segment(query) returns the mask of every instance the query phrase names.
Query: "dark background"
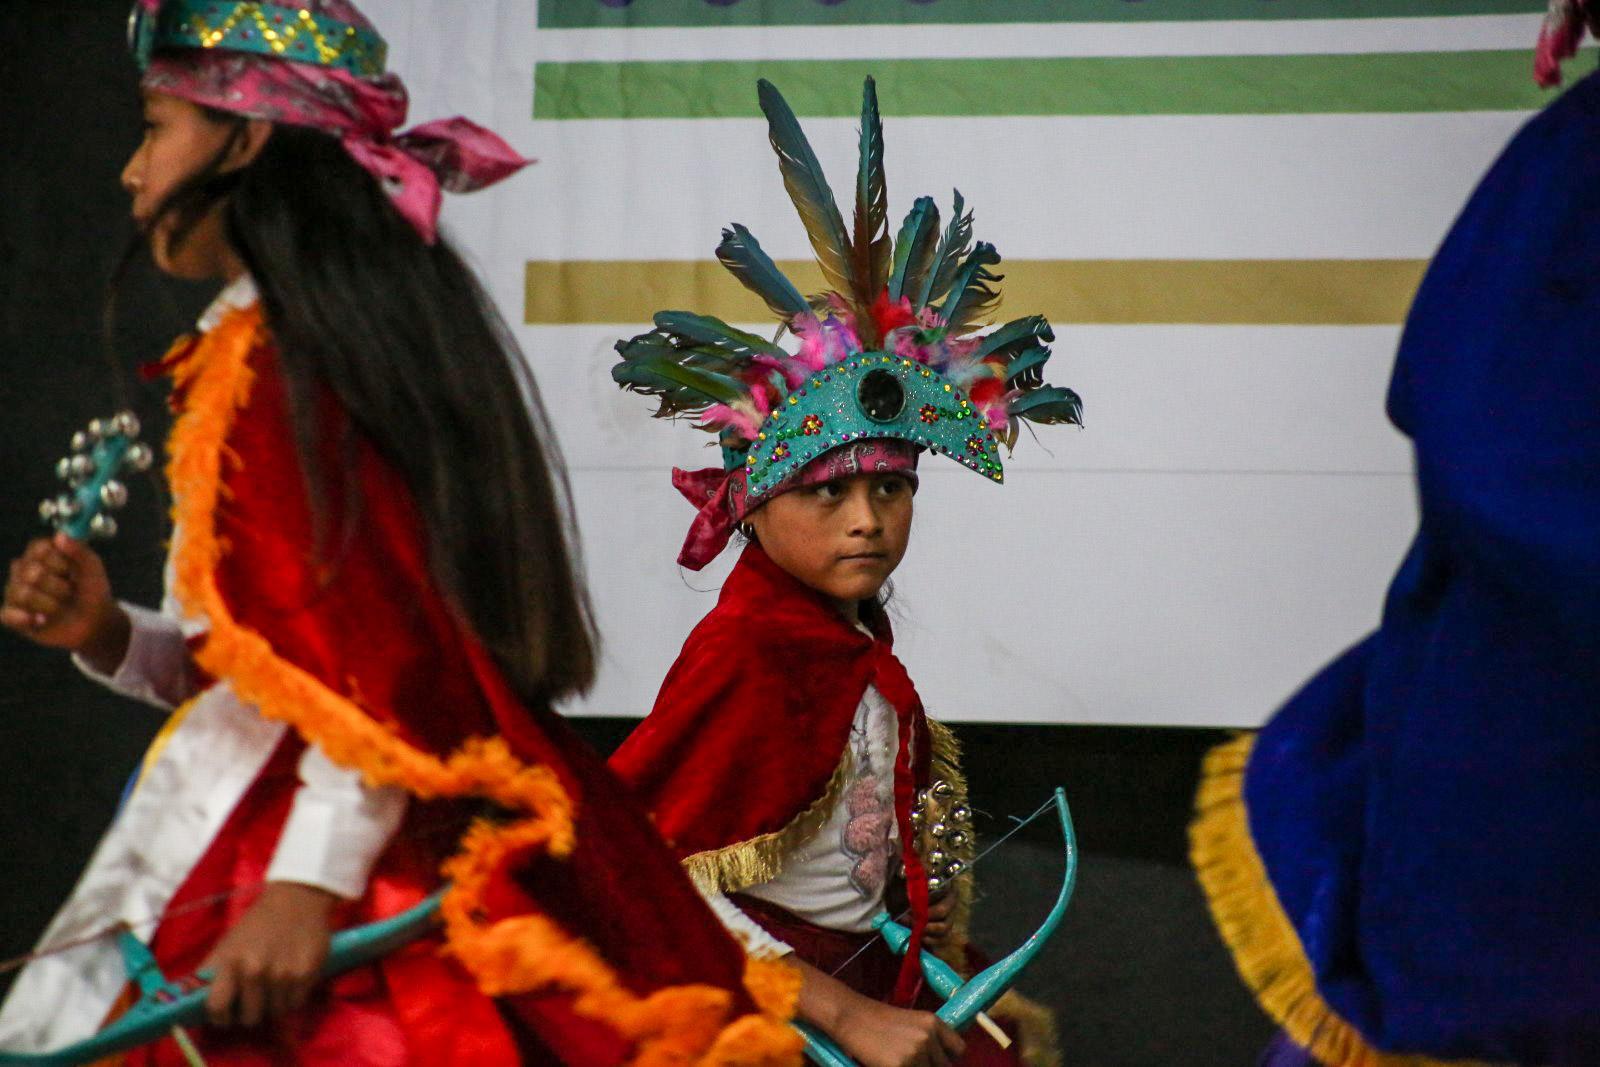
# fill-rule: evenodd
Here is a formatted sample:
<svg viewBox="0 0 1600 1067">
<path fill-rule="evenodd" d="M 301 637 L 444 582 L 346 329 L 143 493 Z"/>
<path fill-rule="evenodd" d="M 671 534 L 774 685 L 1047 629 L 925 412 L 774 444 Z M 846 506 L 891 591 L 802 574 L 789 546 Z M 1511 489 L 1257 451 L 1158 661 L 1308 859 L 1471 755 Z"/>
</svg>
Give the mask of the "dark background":
<svg viewBox="0 0 1600 1067">
<path fill-rule="evenodd" d="M 117 174 L 140 136 L 135 72 L 122 44 L 128 0 L 0 0 L 0 419 L 0 552 L 11 559 L 40 532 L 35 505 L 54 490 L 52 468 L 74 431 L 90 418 L 132 405 L 157 443 L 167 425 L 161 391 L 133 373 L 191 323 L 215 287 L 182 285 L 160 277 L 137 255 L 119 287 L 121 312 L 109 344 L 101 327 L 108 281 L 133 231 Z M 1185 830 L 1200 757 L 1222 731 L 1156 728 L 986 725 L 960 728 L 975 800 L 991 839 L 1042 801 L 1056 783 L 1067 786 L 1083 851 L 1078 891 L 1068 922 L 1025 986 L 1059 1011 L 1066 1062 L 1097 1067 L 1249 1065 L 1270 1031 L 1241 987 L 1213 931 L 1186 861 Z M 0 633 L 0 961 L 27 951 L 67 891 L 114 811 L 119 792 L 161 719 L 155 710 L 119 699 L 78 675 L 65 657 Z M 978 937 L 994 949 L 1016 944 L 1047 905 L 1060 874 L 1060 848 L 1042 821 L 985 860 L 977 873 L 986 893 Z M 154 477 L 135 480 L 117 539 L 100 547 L 119 596 L 151 605 L 159 601 L 166 532 L 165 496 Z M 608 751 L 632 725 L 625 719 L 580 720 L 598 747 Z"/>
</svg>

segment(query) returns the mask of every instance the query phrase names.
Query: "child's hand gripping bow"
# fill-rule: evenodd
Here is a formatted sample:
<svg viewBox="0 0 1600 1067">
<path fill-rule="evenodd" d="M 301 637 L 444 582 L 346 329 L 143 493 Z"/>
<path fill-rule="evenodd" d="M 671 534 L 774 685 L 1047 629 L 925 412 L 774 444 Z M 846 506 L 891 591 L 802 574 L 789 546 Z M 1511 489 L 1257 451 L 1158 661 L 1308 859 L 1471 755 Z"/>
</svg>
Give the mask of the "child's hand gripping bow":
<svg viewBox="0 0 1600 1067">
<path fill-rule="evenodd" d="M 1063 879 L 1056 901 L 1038 929 L 1014 951 L 964 982 L 960 974 L 929 952 L 923 952 L 920 961 L 929 987 L 946 1001 L 935 1015 L 954 1030 L 962 1031 L 984 1011 L 995 1004 L 1052 937 L 1066 911 L 1074 889 L 1077 866 L 1076 838 L 1064 791 L 1058 787 L 1051 800 L 1013 828 L 1012 834 L 1043 813 L 1054 810 L 1062 827 L 1065 864 Z M 825 1034 L 803 1023 L 795 1023 L 805 1039 L 807 1058 L 824 1067 L 855 1067 L 854 1061 Z M 903 954 L 910 940 L 910 931 L 883 913 L 873 922 L 892 950 Z"/>
</svg>

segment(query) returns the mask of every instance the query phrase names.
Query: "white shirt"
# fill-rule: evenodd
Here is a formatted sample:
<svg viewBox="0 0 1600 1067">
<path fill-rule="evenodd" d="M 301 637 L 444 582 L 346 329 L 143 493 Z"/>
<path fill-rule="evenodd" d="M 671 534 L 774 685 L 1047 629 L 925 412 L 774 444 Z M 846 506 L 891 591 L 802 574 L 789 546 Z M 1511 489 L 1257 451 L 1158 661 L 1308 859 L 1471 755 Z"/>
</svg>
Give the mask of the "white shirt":
<svg viewBox="0 0 1600 1067">
<path fill-rule="evenodd" d="M 898 741 L 898 723 L 893 707 L 870 685 L 865 691 L 853 719 L 849 742 L 847 778 L 825 823 L 786 858 L 782 871 L 772 880 L 746 887 L 739 892 L 773 903 L 801 919 L 822 927 L 859 932 L 870 931 L 872 919 L 884 909 L 884 895 L 890 877 L 901 869 L 899 835 L 893 806 L 893 773 Z M 701 886 L 701 892 L 725 927 L 755 956 L 772 957 L 793 952 L 789 946 L 768 933 L 722 894 Z"/>
<path fill-rule="evenodd" d="M 898 743 L 898 728 L 894 708 L 870 685 L 863 695 L 852 724 L 849 745 L 850 766 L 837 802 L 819 831 L 794 850 L 775 879 L 742 889 L 745 894 L 770 902 L 811 923 L 827 928 L 857 932 L 871 931 L 873 918 L 883 910 L 885 889 L 891 877 L 900 870 L 900 847 L 893 800 L 894 764 Z"/>
</svg>

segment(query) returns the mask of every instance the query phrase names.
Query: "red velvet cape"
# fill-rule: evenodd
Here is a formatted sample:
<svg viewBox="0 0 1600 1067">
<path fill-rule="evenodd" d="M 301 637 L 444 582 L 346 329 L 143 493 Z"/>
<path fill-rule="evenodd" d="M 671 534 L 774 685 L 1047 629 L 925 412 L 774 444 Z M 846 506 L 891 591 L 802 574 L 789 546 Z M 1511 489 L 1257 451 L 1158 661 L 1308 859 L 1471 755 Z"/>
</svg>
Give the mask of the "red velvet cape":
<svg viewBox="0 0 1600 1067">
<path fill-rule="evenodd" d="M 910 806 L 929 779 L 931 741 L 924 709 L 906 670 L 892 652 L 892 634 L 885 622 L 871 637 L 847 622 L 829 600 L 784 571 L 755 544 L 747 546 L 723 587 L 716 607 L 695 627 L 664 682 L 652 712 L 610 759 L 612 768 L 634 788 L 680 860 L 781 831 L 824 796 L 846 750 L 854 717 L 869 684 L 894 707 L 900 726 L 894 793 L 907 885 L 919 943 L 928 900 L 926 877 L 909 823 Z M 908 1003 L 915 993 L 913 969 L 907 966 L 895 998 Z"/>
<path fill-rule="evenodd" d="M 236 621 L 266 638 L 273 652 L 426 751 L 442 755 L 472 736 L 501 736 L 522 761 L 551 768 L 576 806 L 576 848 L 561 861 L 540 854 L 498 881 L 486 906 L 496 914 L 545 914 L 592 945 L 635 994 L 693 982 L 730 990 L 736 1011 L 749 1011 L 742 952 L 702 902 L 670 852 L 603 763 L 550 709 L 523 704 L 429 577 L 419 521 L 401 477 L 369 446 L 357 442 L 353 463 L 363 499 L 351 540 L 333 567 L 317 561 L 305 478 L 293 443 L 286 392 L 271 349 L 263 340 L 248 355 L 254 381 L 225 438 L 224 484 L 214 527 L 225 548 L 216 582 Z M 414 1062 L 471 1064 L 547 1060 L 598 1066 L 625 1059 L 630 1045 L 602 1023 L 575 1013 L 568 994 L 519 995 L 503 1002 L 518 1034 L 508 1034 L 493 1004 L 454 960 L 440 957 L 437 936 L 333 984 L 311 1008 L 270 1035 L 210 1036 L 205 1050 L 213 1063 L 350 1062 L 363 1038 L 337 1034 L 341 1017 L 355 1030 L 386 1013 L 399 1020 Z M 223 889 L 260 884 L 297 785 L 294 760 L 304 743 L 291 733 L 179 891 L 153 942 L 166 973 L 188 974 L 249 902 L 245 894 L 207 900 Z M 381 859 L 366 896 L 348 909 L 344 922 L 364 922 L 406 908 L 440 885 L 439 862 L 454 851 L 465 812 L 459 802 L 413 802 L 406 825 Z M 167 1041 L 149 1054 L 167 1063 L 176 1052 Z M 168 364 L 180 369 L 186 352 L 177 349 Z M 393 1027 L 379 1025 L 371 1033 L 376 1042 Z M 186 399 L 180 389 L 174 401 L 181 417 Z"/>
</svg>

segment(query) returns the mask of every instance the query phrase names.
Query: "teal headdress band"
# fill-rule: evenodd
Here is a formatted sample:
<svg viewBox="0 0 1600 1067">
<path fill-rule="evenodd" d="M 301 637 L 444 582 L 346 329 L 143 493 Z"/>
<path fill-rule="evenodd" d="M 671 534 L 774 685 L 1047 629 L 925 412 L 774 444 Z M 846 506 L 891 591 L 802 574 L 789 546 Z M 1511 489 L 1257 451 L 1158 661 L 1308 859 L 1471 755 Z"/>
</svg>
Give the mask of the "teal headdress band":
<svg viewBox="0 0 1600 1067">
<path fill-rule="evenodd" d="M 135 5 L 129 21 L 129 42 L 141 70 L 148 65 L 152 52 L 163 49 L 216 49 L 254 54 L 342 70 L 358 77 L 371 78 L 384 73 L 387 46 L 382 37 L 370 28 L 354 26 L 300 6 L 237 0 L 167 0 L 153 10 L 143 1 Z"/>
<path fill-rule="evenodd" d="M 965 393 L 927 366 L 910 359 L 879 353 L 861 353 L 814 375 L 789 394 L 761 424 L 755 440 L 742 453 L 750 496 L 762 497 L 791 474 L 832 449 L 861 438 L 895 438 L 947 456 L 997 482 L 1004 481 L 997 440 Z"/>
</svg>

